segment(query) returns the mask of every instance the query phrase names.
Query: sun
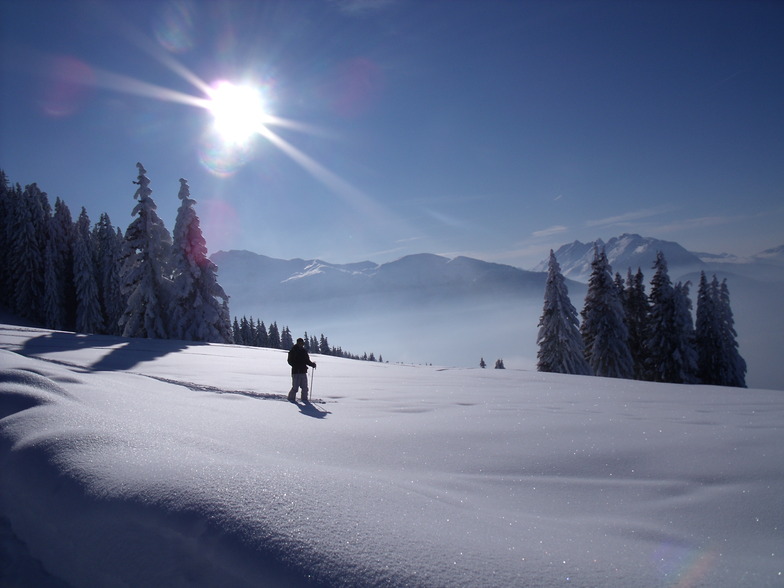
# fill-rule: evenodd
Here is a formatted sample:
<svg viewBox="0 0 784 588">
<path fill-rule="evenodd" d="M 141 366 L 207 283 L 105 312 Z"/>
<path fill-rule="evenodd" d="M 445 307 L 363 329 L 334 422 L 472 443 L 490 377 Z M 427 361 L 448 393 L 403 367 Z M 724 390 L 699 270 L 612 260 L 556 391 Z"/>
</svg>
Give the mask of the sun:
<svg viewBox="0 0 784 588">
<path fill-rule="evenodd" d="M 257 134 L 264 130 L 264 126 L 269 117 L 261 91 L 252 85 L 236 85 L 227 81 L 219 81 L 211 88 L 208 109 L 213 117 L 213 128 L 223 141 L 229 144 L 242 145 L 247 143 Z"/>
</svg>

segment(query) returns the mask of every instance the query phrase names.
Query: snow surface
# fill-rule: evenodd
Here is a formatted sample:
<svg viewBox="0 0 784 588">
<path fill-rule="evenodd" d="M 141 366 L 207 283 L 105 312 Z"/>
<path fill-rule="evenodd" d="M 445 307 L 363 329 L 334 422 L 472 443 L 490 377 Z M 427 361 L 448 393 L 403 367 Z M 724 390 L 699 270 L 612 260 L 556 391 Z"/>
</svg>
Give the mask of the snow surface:
<svg viewBox="0 0 784 588">
<path fill-rule="evenodd" d="M 0 324 L 0 585 L 51 587 L 178 586 L 448 586 L 759 587 L 784 585 L 784 395 L 780 391 L 673 385 L 507 370 L 455 369 L 360 362 L 315 355 L 314 405 L 293 405 L 283 400 L 290 384 L 284 351 L 82 335 Z"/>
</svg>

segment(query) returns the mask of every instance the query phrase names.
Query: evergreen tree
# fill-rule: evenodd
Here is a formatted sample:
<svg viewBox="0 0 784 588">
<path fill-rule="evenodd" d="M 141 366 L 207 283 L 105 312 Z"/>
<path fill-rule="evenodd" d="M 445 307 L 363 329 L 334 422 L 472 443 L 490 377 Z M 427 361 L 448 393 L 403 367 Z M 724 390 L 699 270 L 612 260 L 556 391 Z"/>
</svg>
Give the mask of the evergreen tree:
<svg viewBox="0 0 784 588">
<path fill-rule="evenodd" d="M 268 332 L 267 328 L 263 321 L 258 321 L 256 331 L 256 346 L 266 348 L 270 347 Z"/>
<path fill-rule="evenodd" d="M 703 270 L 698 288 L 695 333 L 698 369 L 698 378 L 702 384 L 718 384 L 718 376 L 721 370 L 720 366 L 721 354 L 721 332 L 717 307 L 718 297 L 718 283 L 714 275 L 713 284 L 709 283 Z"/>
<path fill-rule="evenodd" d="M 498 359 L 495 363 L 495 369 L 505 369 L 505 367 L 502 359 Z"/>
<path fill-rule="evenodd" d="M 720 285 L 715 274 L 709 286 L 704 273 L 702 273 L 698 295 L 697 321 L 696 338 L 697 342 L 699 373 L 702 383 L 715 385 L 745 387 L 746 362 L 739 353 L 733 315 L 730 305 L 729 291 L 725 279 Z"/>
<path fill-rule="evenodd" d="M 331 355 L 331 351 L 328 340 L 323 334 L 321 334 L 319 343 L 318 348 L 318 352 L 323 355 Z"/>
<path fill-rule="evenodd" d="M 281 348 L 287 350 L 292 348 L 294 344 L 293 338 L 289 329 L 288 326 L 285 326 L 282 332 L 281 337 Z"/>
<path fill-rule="evenodd" d="M 61 283 L 60 283 L 57 259 L 57 246 L 55 240 L 50 234 L 47 240 L 44 259 L 44 296 L 43 300 L 44 316 L 44 324 L 47 328 L 55 330 L 62 330 L 66 328 Z"/>
<path fill-rule="evenodd" d="M 10 184 L 4 171 L 0 169 L 0 251 L 4 251 L 4 255 L 0 256 L 0 305 L 11 307 L 13 294 L 12 281 L 12 270 L 13 264 L 12 255 L 11 224 L 16 215 L 16 204 Z"/>
<path fill-rule="evenodd" d="M 9 237 L 11 245 L 11 276 L 13 288 L 13 309 L 20 316 L 39 323 L 44 323 L 43 295 L 44 291 L 44 266 L 45 242 L 39 228 L 45 224 L 44 211 L 42 207 L 41 193 L 36 184 L 31 184 L 20 194 L 17 186 L 18 201 L 15 218 L 11 222 L 11 231 Z"/>
<path fill-rule="evenodd" d="M 633 363 L 633 378 L 639 380 L 646 380 L 646 373 L 647 353 L 646 348 L 648 315 L 650 310 L 648 298 L 645 292 L 644 277 L 640 267 L 633 276 L 630 267 L 627 273 L 626 286 L 623 292 L 622 301 L 624 309 L 624 317 L 628 333 L 628 343 Z"/>
<path fill-rule="evenodd" d="M 180 188 L 178 196 L 181 201 L 174 228 L 172 255 L 173 285 L 173 295 L 171 309 L 171 326 L 173 336 L 185 340 L 224 343 L 231 341 L 229 316 L 224 307 L 229 298 L 217 281 L 217 267 L 207 256 L 206 242 L 201 231 L 199 219 L 194 210 L 195 201 L 191 199 L 189 187 L 185 179 L 180 179 Z"/>
<path fill-rule="evenodd" d="M 123 238 L 121 233 L 113 227 L 108 214 L 102 213 L 93 230 L 93 242 L 95 247 L 96 261 L 96 273 L 99 295 L 104 323 L 104 332 L 111 335 L 117 335 L 121 334 L 119 323 L 126 305 L 121 289 L 122 250 Z"/>
<path fill-rule="evenodd" d="M 268 344 L 270 348 L 276 349 L 280 349 L 281 347 L 280 331 L 279 330 L 276 322 L 273 322 L 270 326 L 268 330 Z"/>
<path fill-rule="evenodd" d="M 235 316 L 232 327 L 233 343 L 238 345 L 242 344 L 242 340 L 241 335 L 239 323 L 237 317 Z"/>
<path fill-rule="evenodd" d="M 670 280 L 666 261 L 662 252 L 658 252 L 653 268 L 655 272 L 651 282 L 649 324 L 649 328 L 646 347 L 648 353 L 647 364 L 647 373 L 651 381 L 675 383 L 687 383 L 692 381 L 689 352 L 684 352 L 684 342 L 689 336 L 683 332 L 683 321 L 678 318 L 680 303 Z"/>
<path fill-rule="evenodd" d="M 482 358 L 480 358 L 480 362 L 479 364 L 482 369 L 486 368 L 486 363 L 485 361 L 482 356 Z"/>
<path fill-rule="evenodd" d="M 674 287 L 675 309 L 675 326 L 676 342 L 675 355 L 679 360 L 681 372 L 678 377 L 680 382 L 692 384 L 698 382 L 698 370 L 695 332 L 691 313 L 692 305 L 689 295 L 690 282 L 682 283 L 678 282 Z"/>
<path fill-rule="evenodd" d="M 123 336 L 166 339 L 169 335 L 167 317 L 171 295 L 171 284 L 168 264 L 172 243 L 171 236 L 156 213 L 157 206 L 151 197 L 152 191 L 149 187 L 149 180 L 141 163 L 137 163 L 139 174 L 136 183 L 139 187 L 134 196 L 138 201 L 133 211 L 135 218 L 126 230 L 125 239 L 125 265 L 123 269 L 123 295 L 127 297 L 127 305 L 121 320 L 123 328 Z"/>
<path fill-rule="evenodd" d="M 47 283 L 47 287 L 54 287 L 58 289 L 58 293 L 53 295 L 60 298 L 63 328 L 70 329 L 75 329 L 77 299 L 74 272 L 75 225 L 69 208 L 61 199 L 57 198 L 55 204 L 50 230 L 50 238 L 52 242 L 52 257 L 57 281 L 51 285 Z"/>
<path fill-rule="evenodd" d="M 567 285 L 561 273 L 560 267 L 552 250 L 550 250 L 548 273 L 544 297 L 544 308 L 538 324 L 539 329 L 537 341 L 538 349 L 537 371 L 584 375 L 590 375 L 591 371 L 585 359 L 584 343 L 580 334 L 577 312 L 569 299 Z M 483 358 L 479 366 L 485 367 Z"/>
<path fill-rule="evenodd" d="M 739 347 L 737 341 L 737 335 L 734 325 L 734 319 L 730 304 L 730 297 L 726 279 L 724 279 L 719 289 L 718 305 L 723 348 L 727 366 L 723 385 L 739 387 L 746 387 L 745 376 L 747 369 L 747 364 L 739 353 Z"/>
<path fill-rule="evenodd" d="M 632 378 L 634 374 L 632 358 L 628 344 L 628 331 L 624 321 L 624 311 L 605 251 L 595 246 L 592 264 L 592 271 L 589 281 L 584 308 L 581 314 L 583 319 L 580 330 L 585 348 L 585 358 L 593 373 L 598 376 L 622 378 Z"/>
<path fill-rule="evenodd" d="M 76 225 L 74 253 L 74 276 L 77 302 L 76 311 L 76 331 L 83 333 L 100 333 L 103 325 L 99 301 L 91 233 L 90 228 L 90 221 L 84 206 Z"/>
<path fill-rule="evenodd" d="M 250 320 L 244 315 L 240 321 L 240 337 L 241 339 L 240 344 L 248 346 L 254 346 L 254 341 L 252 325 L 252 316 Z"/>
</svg>

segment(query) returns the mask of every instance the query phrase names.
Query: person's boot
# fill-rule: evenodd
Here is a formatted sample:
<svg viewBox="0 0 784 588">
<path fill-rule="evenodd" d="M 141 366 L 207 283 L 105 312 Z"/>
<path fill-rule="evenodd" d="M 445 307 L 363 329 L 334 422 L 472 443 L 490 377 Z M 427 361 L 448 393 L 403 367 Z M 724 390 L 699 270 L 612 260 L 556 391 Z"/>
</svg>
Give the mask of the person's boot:
<svg viewBox="0 0 784 588">
<path fill-rule="evenodd" d="M 291 391 L 288 395 L 288 401 L 294 403 L 296 402 L 296 392 L 291 393 Z"/>
</svg>

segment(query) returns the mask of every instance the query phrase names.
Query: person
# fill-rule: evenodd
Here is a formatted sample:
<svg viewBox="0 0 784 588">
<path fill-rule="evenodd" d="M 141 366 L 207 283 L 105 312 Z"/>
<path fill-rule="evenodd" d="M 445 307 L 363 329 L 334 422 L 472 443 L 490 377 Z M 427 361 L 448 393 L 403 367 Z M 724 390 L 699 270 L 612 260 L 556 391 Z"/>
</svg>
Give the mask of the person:
<svg viewBox="0 0 784 588">
<path fill-rule="evenodd" d="M 302 338 L 298 338 L 295 345 L 291 349 L 288 354 L 288 363 L 292 369 L 292 387 L 288 395 L 288 399 L 291 403 L 296 401 L 297 390 L 301 389 L 301 398 L 303 402 L 308 402 L 308 386 L 307 367 L 310 366 L 315 369 L 317 364 L 311 361 Z"/>
</svg>

